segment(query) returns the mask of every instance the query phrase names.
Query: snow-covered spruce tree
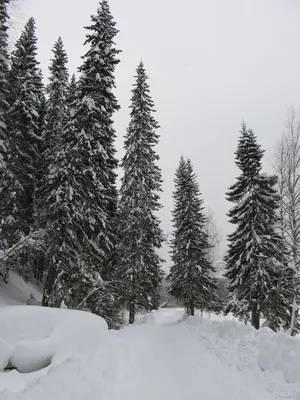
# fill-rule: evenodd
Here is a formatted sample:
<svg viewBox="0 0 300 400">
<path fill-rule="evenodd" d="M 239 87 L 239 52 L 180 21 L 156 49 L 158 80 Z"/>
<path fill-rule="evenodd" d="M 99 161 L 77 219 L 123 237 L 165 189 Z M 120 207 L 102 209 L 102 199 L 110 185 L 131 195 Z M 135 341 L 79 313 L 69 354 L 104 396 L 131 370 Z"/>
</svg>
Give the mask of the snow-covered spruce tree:
<svg viewBox="0 0 300 400">
<path fill-rule="evenodd" d="M 71 107 L 74 101 L 76 94 L 77 83 L 75 74 L 72 74 L 67 90 L 67 96 L 66 100 L 67 108 L 68 110 L 70 106 Z"/>
<path fill-rule="evenodd" d="M 159 126 L 153 115 L 154 111 L 154 105 L 150 95 L 150 89 L 147 81 L 148 77 L 142 61 L 137 68 L 136 81 L 132 90 L 131 109 L 131 119 L 125 137 L 125 155 L 121 164 L 124 170 L 120 192 L 120 197 L 118 217 L 118 232 L 119 230 L 117 249 L 118 257 L 118 275 L 123 284 L 122 289 L 123 299 L 129 309 L 129 323 L 134 323 L 135 315 L 138 310 L 149 310 L 156 309 L 159 304 L 159 288 L 162 276 L 161 267 L 161 260 L 157 252 L 163 242 L 160 222 L 156 214 L 161 207 L 159 201 L 159 193 L 161 189 L 161 172 L 157 164 L 159 157 L 156 153 L 155 148 L 159 140 L 158 130 Z"/>
<path fill-rule="evenodd" d="M 3 174 L 5 169 L 5 163 L 7 155 L 8 149 L 8 143 L 6 119 L 6 115 L 8 108 L 8 76 L 9 66 L 8 43 L 8 28 L 7 24 L 8 18 L 7 7 L 9 3 L 9 0 L 0 0 L 0 164 L 0 178 Z"/>
<path fill-rule="evenodd" d="M 236 205 L 229 211 L 230 222 L 236 226 L 235 231 L 229 235 L 229 249 L 225 258 L 226 264 L 226 276 L 230 281 L 229 287 L 230 295 L 227 311 L 232 311 L 234 315 L 247 322 L 251 319 L 251 324 L 259 330 L 261 313 L 267 317 L 273 329 L 277 329 L 285 317 L 287 311 L 286 288 L 285 282 L 281 281 L 285 253 L 282 239 L 276 232 L 276 211 L 279 206 L 279 197 L 275 188 L 276 178 L 261 174 L 261 162 L 264 152 L 258 144 L 254 133 L 243 124 L 236 154 L 236 164 L 241 171 L 236 183 L 230 188 L 226 198 Z"/>
<path fill-rule="evenodd" d="M 115 191 L 115 169 L 117 162 L 114 158 L 113 142 L 115 135 L 113 127 L 112 114 L 119 108 L 112 92 L 114 85 L 114 69 L 118 61 L 116 57 L 118 52 L 114 47 L 113 40 L 117 32 L 106 1 L 99 4 L 97 15 L 92 16 L 92 24 L 88 29 L 86 44 L 90 48 L 83 58 L 83 64 L 80 69 L 81 75 L 76 86 L 75 94 L 69 91 L 68 121 L 61 132 L 60 149 L 56 154 L 47 176 L 48 186 L 48 193 L 44 200 L 47 212 L 47 231 L 49 235 L 49 253 L 55 255 L 53 261 L 57 274 L 49 300 L 49 305 L 59 305 L 63 299 L 68 308 L 88 309 L 104 317 L 110 325 L 114 325 L 117 312 L 114 308 L 114 300 L 112 284 L 107 281 L 107 261 L 110 256 L 113 240 L 110 217 L 113 203 L 117 200 L 112 195 Z"/>
<path fill-rule="evenodd" d="M 6 189 L 5 198 L 7 215 L 2 226 L 3 235 L 7 238 L 8 248 L 14 244 L 23 237 L 29 234 L 34 221 L 35 203 L 35 190 L 40 165 L 41 125 L 40 114 L 43 87 L 36 57 L 37 47 L 36 49 L 35 23 L 32 17 L 26 25 L 24 30 L 16 44 L 16 50 L 12 53 L 9 86 L 9 96 L 10 106 L 7 124 L 9 131 L 9 150 L 10 154 L 7 161 L 7 171 L 5 179 Z M 14 262 L 24 276 L 30 274 L 28 254 L 22 253 L 22 262 L 19 257 Z"/>
<path fill-rule="evenodd" d="M 7 12 L 8 0 L 1 0 L 0 3 L 0 177 L 1 181 L 0 194 L 0 215 L 1 227 L 5 217 L 6 211 L 4 205 L 4 201 L 3 196 L 5 188 L 3 187 L 4 183 L 4 177 L 9 148 L 8 139 L 8 133 L 6 121 L 6 114 L 9 106 L 8 103 L 8 76 L 9 66 L 8 43 L 8 29 L 7 22 L 9 17 Z M 5 239 L 1 233 L 0 246 L 1 249 L 5 248 Z"/>
<path fill-rule="evenodd" d="M 5 250 L 8 246 L 9 239 L 6 228 L 9 223 L 9 210 L 7 207 L 7 196 L 9 189 L 11 178 L 7 169 L 7 162 L 10 153 L 9 148 L 9 133 L 7 125 L 7 111 L 9 107 L 8 99 L 9 95 L 8 84 L 9 59 L 8 50 L 8 24 L 7 24 L 9 17 L 7 11 L 7 7 L 9 4 L 9 0 L 0 0 L 0 250 Z M 0 279 L 6 279 L 7 270 L 3 262 L 0 266 Z"/>
<path fill-rule="evenodd" d="M 44 199 L 47 194 L 49 189 L 47 175 L 55 162 L 56 155 L 61 149 L 61 133 L 67 121 L 67 102 L 69 90 L 69 77 L 67 65 L 68 59 L 63 44 L 62 40 L 60 36 L 54 45 L 53 52 L 53 57 L 49 69 L 50 72 L 49 83 L 46 89 L 48 96 L 46 104 L 46 112 L 43 136 L 43 176 L 39 183 L 40 200 L 39 209 L 39 225 L 45 228 L 47 225 L 47 216 L 48 210 L 45 208 Z M 47 252 L 47 256 L 44 260 L 46 271 L 46 277 L 43 300 L 43 305 L 48 305 L 48 301 L 51 294 L 56 275 L 56 272 L 55 255 L 50 253 L 50 250 L 55 250 L 51 246 Z"/>
<path fill-rule="evenodd" d="M 216 280 L 214 276 L 215 270 L 209 258 L 209 238 L 206 231 L 206 219 L 203 206 L 203 201 L 200 197 L 199 186 L 190 161 L 181 158 L 175 177 L 174 208 L 173 213 L 174 237 L 171 244 L 172 248 L 172 265 L 168 279 L 171 281 L 170 293 L 182 302 L 185 306 L 187 311 L 190 315 L 194 315 L 196 309 L 211 311 L 219 311 L 219 303 L 216 293 Z"/>
<path fill-rule="evenodd" d="M 98 160 L 101 173 L 100 180 L 103 186 L 105 199 L 102 203 L 103 210 L 105 211 L 107 218 L 104 229 L 105 235 L 101 234 L 105 251 L 105 261 L 102 266 L 101 274 L 104 280 L 111 280 L 115 278 L 112 275 L 112 260 L 114 256 L 115 240 L 115 232 L 114 225 L 115 221 L 118 197 L 116 185 L 116 171 L 118 164 L 116 157 L 116 151 L 114 143 L 116 135 L 113 126 L 113 115 L 120 107 L 113 92 L 115 85 L 115 77 L 114 75 L 116 66 L 119 62 L 118 55 L 121 51 L 116 49 L 114 39 L 118 32 L 107 0 L 102 0 L 99 5 L 97 14 L 91 17 L 92 24 L 86 28 L 88 32 L 86 38 L 85 45 L 89 45 L 90 49 L 83 58 L 85 60 L 79 70 L 81 74 L 78 84 L 79 89 L 78 93 L 80 100 L 80 110 L 78 114 L 78 119 L 81 126 L 87 126 L 91 122 L 95 131 L 101 131 L 96 133 L 99 137 L 99 142 L 102 147 L 101 155 Z M 86 119 L 86 113 L 90 115 Z M 94 109 L 95 105 L 99 110 Z"/>
<path fill-rule="evenodd" d="M 68 95 L 69 77 L 67 65 L 68 59 L 63 44 L 62 39 L 59 37 L 55 43 L 52 51 L 53 55 L 49 69 L 50 72 L 49 83 L 46 89 L 48 96 L 46 109 L 45 130 L 44 134 L 45 136 L 44 140 L 47 145 L 46 146 L 45 158 L 49 160 L 57 148 L 57 139 L 58 139 L 66 121 L 67 108 L 67 104 L 66 100 Z"/>
<path fill-rule="evenodd" d="M 36 78 L 36 87 L 38 95 L 37 102 L 38 107 L 37 110 L 39 117 L 37 123 L 37 131 L 41 139 L 37 143 L 37 152 L 39 155 L 39 162 L 36 169 L 35 180 L 34 205 L 33 224 L 31 230 L 30 237 L 34 236 L 36 239 L 31 242 L 30 248 L 25 249 L 29 256 L 26 269 L 30 271 L 30 273 L 35 279 L 38 285 L 43 282 L 44 275 L 46 266 L 45 262 L 44 245 L 44 241 L 43 239 L 44 233 L 40 218 L 41 212 L 41 182 L 43 182 L 45 174 L 45 137 L 44 133 L 45 129 L 45 122 L 47 110 L 47 102 L 45 94 L 45 88 L 43 82 L 43 77 L 42 72 L 39 68 Z"/>
<path fill-rule="evenodd" d="M 82 74 L 80 80 L 81 108 L 82 106 L 81 114 L 84 118 L 85 113 L 88 109 L 90 115 L 94 106 L 99 106 L 101 113 L 101 117 L 99 117 L 97 122 L 101 128 L 101 142 L 106 165 L 102 175 L 103 183 L 107 193 L 109 217 L 115 217 L 117 204 L 116 173 L 118 162 L 115 156 L 116 152 L 114 142 L 116 137 L 112 117 L 114 113 L 120 109 L 113 91 L 115 87 L 115 68 L 120 60 L 116 57 L 121 51 L 115 48 L 114 39 L 118 32 L 110 10 L 109 5 L 107 0 L 102 0 L 99 5 L 97 15 L 91 16 L 92 26 L 85 27 L 88 31 L 85 44 L 90 46 L 89 50 L 83 58 L 84 60 L 83 64 L 79 69 Z M 83 118 L 82 124 L 87 123 Z M 107 180 L 106 184 L 103 179 Z"/>
</svg>

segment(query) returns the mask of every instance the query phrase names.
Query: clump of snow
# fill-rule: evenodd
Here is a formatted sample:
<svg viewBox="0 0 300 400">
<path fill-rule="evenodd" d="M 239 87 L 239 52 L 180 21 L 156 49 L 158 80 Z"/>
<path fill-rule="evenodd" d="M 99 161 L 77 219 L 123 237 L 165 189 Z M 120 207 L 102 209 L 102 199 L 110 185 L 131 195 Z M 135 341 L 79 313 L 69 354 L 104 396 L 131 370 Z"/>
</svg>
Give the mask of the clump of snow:
<svg viewBox="0 0 300 400">
<path fill-rule="evenodd" d="M 30 373 L 38 371 L 35 376 L 40 376 L 48 372 L 41 370 L 47 367 L 52 367 L 60 364 L 68 359 L 82 356 L 93 352 L 97 347 L 106 345 L 108 337 L 108 328 L 106 323 L 102 318 L 90 313 L 80 311 L 61 309 L 37 307 L 21 306 L 13 306 L 0 309 L 0 350 L 4 355 L 1 354 L 0 367 L 3 371 L 9 360 L 19 373 Z M 14 386 L 5 386 L 6 379 L 1 378 L 1 371 L 0 374 L 0 389 L 7 388 L 14 391 Z"/>
</svg>

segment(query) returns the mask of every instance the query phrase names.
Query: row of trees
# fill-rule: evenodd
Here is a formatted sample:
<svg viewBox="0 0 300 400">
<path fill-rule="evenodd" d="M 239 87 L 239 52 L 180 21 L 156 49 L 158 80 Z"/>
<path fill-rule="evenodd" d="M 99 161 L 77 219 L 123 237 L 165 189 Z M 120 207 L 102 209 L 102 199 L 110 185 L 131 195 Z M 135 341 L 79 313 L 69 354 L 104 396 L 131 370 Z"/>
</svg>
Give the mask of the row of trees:
<svg viewBox="0 0 300 400">
<path fill-rule="evenodd" d="M 70 308 L 87 309 L 104 317 L 112 327 L 119 324 L 121 307 L 128 303 L 132 323 L 137 310 L 157 308 L 159 303 L 159 286 L 162 278 L 161 261 L 156 251 L 161 245 L 163 238 L 156 212 L 160 208 L 161 172 L 157 165 L 158 157 L 154 149 L 159 139 L 157 132 L 158 125 L 153 116 L 154 111 L 145 69 L 141 62 L 138 68 L 132 96 L 131 119 L 125 142 L 126 154 L 121 164 L 125 171 L 119 197 L 116 185 L 116 171 L 118 164 L 114 142 L 116 136 L 113 126 L 113 115 L 120 108 L 114 94 L 115 80 L 114 74 L 119 52 L 114 43 L 117 32 L 107 0 L 100 2 L 96 15 L 92 16 L 85 43 L 87 50 L 79 70 L 79 79 L 69 77 L 66 54 L 61 37 L 55 42 L 50 68 L 49 84 L 45 88 L 37 59 L 37 42 L 34 18 L 28 21 L 11 55 L 8 54 L 8 0 L 0 0 L 0 174 L 0 244 L 2 251 L 0 272 L 3 280 L 7 280 L 9 270 L 15 269 L 26 278 L 34 277 L 44 284 L 43 305 L 59 307 L 63 302 Z"/>
<path fill-rule="evenodd" d="M 232 312 L 235 316 L 259 329 L 261 317 L 266 318 L 268 326 L 275 330 L 283 328 L 293 335 L 299 330 L 298 308 L 299 300 L 299 260 L 298 256 L 300 228 L 299 206 L 300 202 L 300 120 L 295 111 L 291 110 L 288 118 L 287 129 L 277 150 L 275 167 L 277 175 L 269 176 L 262 172 L 262 161 L 264 153 L 253 132 L 243 122 L 236 154 L 236 164 L 240 172 L 235 184 L 228 189 L 227 200 L 234 204 L 228 215 L 235 228 L 228 238 L 228 250 L 225 257 L 225 276 L 228 280 L 229 298 L 222 304 L 216 296 L 216 281 L 214 277 L 214 267 L 209 256 L 209 237 L 204 229 L 207 222 L 203 208 L 196 177 L 193 173 L 191 162 L 181 159 L 175 178 L 174 206 L 173 215 L 174 237 L 172 244 L 172 265 L 169 277 L 171 283 L 170 292 L 184 304 L 188 312 L 193 316 L 195 308 L 202 310 Z"/>
<path fill-rule="evenodd" d="M 14 50 L 9 56 L 7 28 L 9 0 L 0 0 L 0 30 L 1 72 L 0 102 L 1 130 L 0 243 L 2 252 L 0 272 L 3 280 L 7 281 L 9 271 L 14 269 L 28 280 L 33 277 L 44 286 L 43 306 L 59 307 L 63 304 L 70 308 L 88 310 L 103 316 L 113 328 L 120 324 L 121 310 L 125 305 L 129 310 L 129 322 L 133 324 L 137 310 L 147 311 L 158 308 L 161 282 L 164 275 L 161 267 L 163 262 L 157 253 L 164 239 L 157 213 L 161 209 L 160 198 L 162 179 L 155 148 L 159 141 L 158 124 L 154 117 L 155 109 L 150 93 L 147 74 L 142 61 L 138 66 L 132 93 L 130 123 L 125 136 L 125 155 L 120 164 L 124 172 L 119 193 L 116 184 L 118 162 L 115 156 L 113 117 L 119 106 L 114 94 L 115 81 L 114 74 L 119 52 L 113 43 L 117 32 L 107 1 L 102 1 L 87 30 L 86 41 L 87 52 L 79 69 L 79 80 L 73 75 L 70 80 L 67 64 L 68 60 L 61 37 L 55 43 L 49 71 L 49 83 L 45 88 L 36 55 L 37 43 L 34 18 L 29 19 Z M 214 293 L 217 284 L 211 275 L 214 271 L 209 259 L 211 255 L 207 227 L 196 181 L 190 161 L 182 161 L 180 165 L 182 176 L 180 199 L 186 189 L 190 192 L 185 204 L 191 209 L 185 214 L 174 216 L 178 230 L 178 245 L 174 243 L 174 265 L 181 270 L 182 281 L 172 288 L 194 314 L 195 307 L 216 309 L 217 303 Z M 188 288 L 191 280 L 195 280 L 192 291 Z M 184 278 L 186 269 L 190 271 L 188 277 Z M 201 275 L 206 280 L 202 286 Z M 186 236 L 185 227 L 190 230 Z M 198 266 L 203 262 L 202 271 Z"/>
<path fill-rule="evenodd" d="M 234 205 L 229 213 L 230 221 L 236 227 L 234 231 L 229 237 L 229 249 L 225 258 L 226 266 L 226 277 L 230 280 L 229 288 L 230 294 L 226 309 L 246 322 L 250 320 L 253 326 L 258 329 L 260 325 L 260 319 L 263 315 L 267 320 L 270 327 L 275 330 L 282 328 L 288 330 L 293 336 L 299 329 L 298 309 L 299 299 L 299 265 L 298 256 L 300 227 L 299 222 L 299 208 L 300 124 L 295 112 L 291 110 L 288 118 L 287 129 L 277 149 L 275 156 L 275 176 L 268 176 L 262 172 L 262 160 L 264 152 L 258 144 L 255 134 L 243 124 L 236 154 L 236 164 L 241 172 L 236 182 L 229 190 L 227 197 Z"/>
</svg>

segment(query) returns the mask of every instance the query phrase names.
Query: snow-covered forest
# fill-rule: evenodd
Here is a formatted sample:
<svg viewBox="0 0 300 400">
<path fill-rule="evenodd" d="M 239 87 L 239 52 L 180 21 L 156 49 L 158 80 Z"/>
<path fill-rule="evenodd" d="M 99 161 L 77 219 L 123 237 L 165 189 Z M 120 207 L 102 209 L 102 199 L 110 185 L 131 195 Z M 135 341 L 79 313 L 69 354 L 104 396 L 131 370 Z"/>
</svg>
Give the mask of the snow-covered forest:
<svg viewBox="0 0 300 400">
<path fill-rule="evenodd" d="M 77 72 L 70 71 L 67 50 L 60 35 L 53 45 L 47 76 L 43 76 L 38 54 L 39 43 L 34 16 L 28 20 L 15 44 L 11 45 L 12 0 L 0 0 L 0 399 L 73 399 L 133 400 L 150 399 L 266 400 L 273 398 L 299 398 L 300 388 L 300 116 L 296 108 L 289 108 L 281 139 L 274 143 L 272 156 L 261 145 L 260 132 L 254 132 L 241 115 L 235 151 L 228 155 L 228 162 L 236 166 L 237 174 L 224 194 L 229 210 L 227 216 L 231 229 L 223 250 L 219 224 L 206 197 L 193 157 L 187 152 L 178 157 L 172 180 L 171 233 L 162 228 L 161 211 L 164 206 L 164 177 L 159 146 L 164 134 L 159 119 L 146 62 L 140 60 L 132 74 L 128 124 L 120 133 L 116 128 L 116 116 L 120 110 L 116 73 L 123 50 L 116 44 L 119 30 L 108 0 L 101 0 L 85 29 L 85 48 Z M 116 141 L 121 134 L 124 140 L 122 155 L 119 160 Z M 162 256 L 164 246 L 170 250 L 168 260 Z"/>
<path fill-rule="evenodd" d="M 228 248 L 224 260 L 224 272 L 229 292 L 227 297 L 219 296 L 220 261 L 214 255 L 218 240 L 199 182 L 188 154 L 182 156 L 174 173 L 172 235 L 168 237 L 171 257 L 171 269 L 167 272 L 158 250 L 167 239 L 162 229 L 158 213 L 161 208 L 162 175 L 158 162 L 159 156 L 157 149 L 161 134 L 146 68 L 141 60 L 133 77 L 129 123 L 124 140 L 124 155 L 120 161 L 116 158 L 114 118 L 120 107 L 115 94 L 115 71 L 121 50 L 116 47 L 115 38 L 118 32 L 108 1 L 102 0 L 86 29 L 85 51 L 77 76 L 69 74 L 67 56 L 61 37 L 54 43 L 47 82 L 43 77 L 37 57 L 37 37 L 34 17 L 29 19 L 13 49 L 9 53 L 9 0 L 1 0 L 0 63 L 1 170 L 0 205 L 1 285 L 8 283 L 10 271 L 18 272 L 25 280 L 35 280 L 43 289 L 42 306 L 86 310 L 103 317 L 112 328 L 122 327 L 122 310 L 129 310 L 129 322 L 133 324 L 137 313 L 155 310 L 161 305 L 162 284 L 167 285 L 169 294 L 193 316 L 196 310 L 230 313 L 259 330 L 261 318 L 275 331 L 285 328 L 294 336 L 298 331 L 299 275 L 299 178 L 300 174 L 299 119 L 295 109 L 289 112 L 286 131 L 274 157 L 274 175 L 267 175 L 262 168 L 263 150 L 255 133 L 243 121 L 234 158 L 240 174 L 224 196 L 233 204 L 228 215 L 233 231 L 228 238 Z M 120 173 L 120 188 L 117 184 L 117 173 Z"/>
</svg>

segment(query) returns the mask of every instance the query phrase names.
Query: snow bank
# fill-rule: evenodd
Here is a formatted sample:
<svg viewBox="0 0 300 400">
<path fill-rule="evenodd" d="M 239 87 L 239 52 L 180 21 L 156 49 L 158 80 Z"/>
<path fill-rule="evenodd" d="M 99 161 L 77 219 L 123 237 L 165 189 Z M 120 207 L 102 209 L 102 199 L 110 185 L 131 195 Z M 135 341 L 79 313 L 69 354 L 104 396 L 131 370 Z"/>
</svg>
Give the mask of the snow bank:
<svg viewBox="0 0 300 400">
<path fill-rule="evenodd" d="M 248 375 L 255 375 L 259 382 L 266 382 L 268 390 L 276 395 L 282 393 L 298 394 L 300 395 L 300 340 L 297 338 L 293 338 L 284 333 L 276 333 L 268 328 L 263 328 L 258 331 L 249 325 L 246 325 L 235 320 L 211 320 L 199 317 L 189 317 L 184 323 L 190 326 L 193 334 L 212 352 L 224 363 Z"/>
<path fill-rule="evenodd" d="M 106 322 L 101 318 L 93 314 L 79 311 L 39 307 L 19 306 L 13 306 L 0 309 L 0 369 L 4 369 L 9 361 L 18 370 L 12 372 L 17 375 L 21 373 L 34 373 L 33 378 L 46 374 L 50 367 L 56 366 L 69 359 L 92 353 L 100 346 L 105 346 L 108 339 L 108 330 Z M 0 391 L 6 388 L 14 390 L 14 380 L 6 377 L 12 373 L 0 373 Z M 26 383 L 27 379 L 19 378 Z M 29 377 L 29 381 L 33 379 Z"/>
<path fill-rule="evenodd" d="M 192 327 L 193 334 L 197 335 L 198 339 L 205 343 L 208 349 L 217 355 L 220 360 L 228 365 L 233 367 L 240 371 L 247 369 L 255 369 L 259 370 L 257 362 L 258 353 L 257 332 L 253 327 L 237 322 L 239 321 L 233 319 L 229 320 L 212 320 L 195 316 L 187 318 L 184 322 Z"/>
<path fill-rule="evenodd" d="M 83 355 L 79 358 L 71 358 L 66 360 L 60 364 L 47 369 L 47 373 L 42 376 L 35 376 L 32 374 L 19 374 L 15 371 L 10 372 L 5 375 L 6 386 L 11 390 L 0 392 L 0 400 L 70 400 L 97 399 L 110 398 L 105 396 L 106 391 L 112 387 L 116 379 L 115 372 L 116 368 L 112 361 L 108 348 L 101 348 L 94 349 L 93 354 Z M 0 375 L 0 385 L 3 385 L 1 374 Z"/>
<path fill-rule="evenodd" d="M 259 350 L 258 363 L 262 370 L 267 371 L 280 371 L 283 375 L 287 383 L 293 383 L 300 382 L 300 340 L 283 333 L 275 333 L 266 327 L 260 330 L 259 341 Z"/>
</svg>

